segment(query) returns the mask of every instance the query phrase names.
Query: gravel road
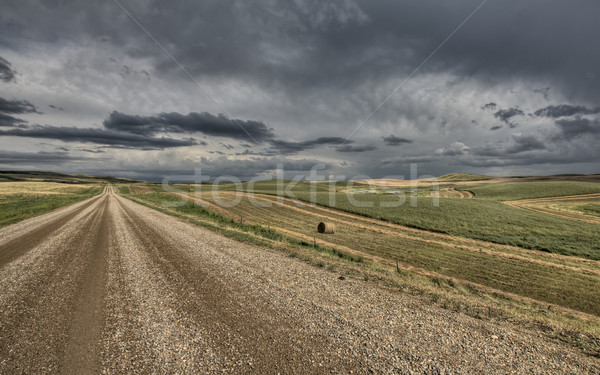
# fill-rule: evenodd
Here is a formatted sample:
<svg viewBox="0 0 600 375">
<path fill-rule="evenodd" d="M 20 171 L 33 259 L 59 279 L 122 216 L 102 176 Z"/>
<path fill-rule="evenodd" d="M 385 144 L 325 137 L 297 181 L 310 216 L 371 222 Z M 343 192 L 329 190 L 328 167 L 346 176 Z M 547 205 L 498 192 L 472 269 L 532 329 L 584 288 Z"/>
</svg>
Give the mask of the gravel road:
<svg viewBox="0 0 600 375">
<path fill-rule="evenodd" d="M 474 319 L 461 314 L 420 304 L 417 298 L 384 290 L 361 280 L 340 280 L 338 275 L 267 249 L 241 243 L 137 204 L 119 196 L 110 187 L 100 196 L 0 229 L 0 373 L 259 373 L 427 373 L 431 374 L 492 373 L 600 373 L 600 360 L 530 332 Z"/>
</svg>

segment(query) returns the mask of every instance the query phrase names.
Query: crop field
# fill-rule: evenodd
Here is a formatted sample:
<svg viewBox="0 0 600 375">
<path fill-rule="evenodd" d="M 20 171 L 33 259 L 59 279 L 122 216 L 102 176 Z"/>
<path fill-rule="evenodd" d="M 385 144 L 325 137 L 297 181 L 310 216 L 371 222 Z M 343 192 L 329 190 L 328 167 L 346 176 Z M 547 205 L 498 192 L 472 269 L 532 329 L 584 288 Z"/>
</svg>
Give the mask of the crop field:
<svg viewBox="0 0 600 375">
<path fill-rule="evenodd" d="M 459 188 L 462 190 L 469 190 L 478 198 L 499 201 L 519 200 L 528 199 L 567 196 L 600 193 L 600 183 L 594 182 L 566 181 L 550 181 L 546 182 L 529 182 L 511 183 L 493 184 L 481 186 L 465 187 Z"/>
<path fill-rule="evenodd" d="M 562 188 L 553 181 L 536 183 L 525 182 L 517 184 L 512 183 L 482 186 L 488 194 L 477 195 L 481 190 L 462 187 L 440 189 L 439 200 L 431 197 L 431 189 L 423 188 L 405 191 L 401 194 L 369 194 L 371 187 L 353 183 L 349 189 L 346 183 L 322 183 L 312 184 L 301 182 L 286 191 L 274 181 L 256 182 L 252 190 L 258 194 L 283 195 L 302 201 L 314 202 L 318 205 L 414 228 L 501 244 L 565 255 L 573 255 L 600 261 L 600 236 L 596 224 L 559 217 L 503 203 L 502 199 L 518 199 L 522 196 L 531 197 L 583 194 L 600 190 L 600 183 L 566 181 Z M 210 185 L 201 185 L 196 188 L 203 197 L 213 197 L 213 191 L 233 191 L 236 187 L 232 184 L 221 184 L 216 188 Z M 463 199 L 455 195 L 444 199 L 445 192 L 449 189 L 464 193 Z M 173 185 L 182 192 L 188 192 L 189 185 Z M 248 183 L 237 187 L 245 191 L 249 189 Z M 514 185 L 524 185 L 523 190 Z M 474 195 L 466 194 L 474 189 Z M 361 193 L 361 189 L 366 189 L 367 193 Z M 497 192 L 501 199 L 491 192 Z"/>
</svg>

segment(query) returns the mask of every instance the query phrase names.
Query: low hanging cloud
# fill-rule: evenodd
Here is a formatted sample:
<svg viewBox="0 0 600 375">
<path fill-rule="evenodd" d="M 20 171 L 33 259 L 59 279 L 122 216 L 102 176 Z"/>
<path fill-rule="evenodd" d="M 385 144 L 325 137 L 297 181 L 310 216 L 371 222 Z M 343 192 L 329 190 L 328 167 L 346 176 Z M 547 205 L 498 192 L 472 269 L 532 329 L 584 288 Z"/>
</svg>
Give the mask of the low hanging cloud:
<svg viewBox="0 0 600 375">
<path fill-rule="evenodd" d="M 13 81 L 14 83 L 17 72 L 16 71 L 12 69 L 12 67 L 11 63 L 2 57 L 0 57 L 0 80 L 5 82 L 9 82 Z"/>
<path fill-rule="evenodd" d="M 391 135 L 386 137 L 382 137 L 383 140 L 386 145 L 393 146 L 399 146 L 403 144 L 409 144 L 413 141 L 405 138 L 397 137 L 393 135 Z"/>
<path fill-rule="evenodd" d="M 49 139 L 60 140 L 64 142 L 75 142 L 100 144 L 114 147 L 144 149 L 159 149 L 197 145 L 205 145 L 207 143 L 190 138 L 182 139 L 178 139 L 163 137 L 150 137 L 145 135 L 124 133 L 110 130 L 91 128 L 61 127 L 46 125 L 37 125 L 26 128 L 14 128 L 6 130 L 0 130 L 0 136 L 10 136 Z"/>
<path fill-rule="evenodd" d="M 510 145 L 504 150 L 504 153 L 511 154 L 515 154 L 530 151 L 538 150 L 542 150 L 546 149 L 546 145 L 539 139 L 533 135 L 529 135 L 513 134 L 512 138 L 514 143 Z"/>
<path fill-rule="evenodd" d="M 258 142 L 263 142 L 274 138 L 273 130 L 261 121 L 231 119 L 221 114 L 216 116 L 206 112 L 199 113 L 194 112 L 184 115 L 176 112 L 162 113 L 155 116 L 142 116 L 123 114 L 114 110 L 103 123 L 105 128 L 122 132 L 141 135 L 154 135 L 158 133 L 200 133 L 211 136 L 216 136 L 242 140 L 252 140 Z"/>
<path fill-rule="evenodd" d="M 600 107 L 590 109 L 584 106 L 577 106 L 565 104 L 561 104 L 559 105 L 552 105 L 535 111 L 533 115 L 540 117 L 545 117 L 556 118 L 572 116 L 579 115 L 584 115 L 595 114 L 600 113 Z"/>
<path fill-rule="evenodd" d="M 81 157 L 75 157 L 66 152 L 46 152 L 42 151 L 38 152 L 18 152 L 0 151 L 0 164 L 51 164 L 51 165 L 71 162 L 77 160 L 86 160 L 89 158 Z"/>
</svg>

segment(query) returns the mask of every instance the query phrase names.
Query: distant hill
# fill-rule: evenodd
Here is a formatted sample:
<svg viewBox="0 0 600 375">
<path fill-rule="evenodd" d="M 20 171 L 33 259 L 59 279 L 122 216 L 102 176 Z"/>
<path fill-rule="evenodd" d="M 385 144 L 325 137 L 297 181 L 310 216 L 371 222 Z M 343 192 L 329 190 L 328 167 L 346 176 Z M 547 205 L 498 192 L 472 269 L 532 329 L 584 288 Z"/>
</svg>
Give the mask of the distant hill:
<svg viewBox="0 0 600 375">
<path fill-rule="evenodd" d="M 81 174 L 72 175 L 53 172 L 35 171 L 0 171 L 0 182 L 15 181 L 29 181 L 52 182 L 70 184 L 80 184 L 104 182 L 111 183 L 129 183 L 142 182 L 138 180 L 125 178 L 118 178 L 110 176 L 93 176 Z"/>
</svg>

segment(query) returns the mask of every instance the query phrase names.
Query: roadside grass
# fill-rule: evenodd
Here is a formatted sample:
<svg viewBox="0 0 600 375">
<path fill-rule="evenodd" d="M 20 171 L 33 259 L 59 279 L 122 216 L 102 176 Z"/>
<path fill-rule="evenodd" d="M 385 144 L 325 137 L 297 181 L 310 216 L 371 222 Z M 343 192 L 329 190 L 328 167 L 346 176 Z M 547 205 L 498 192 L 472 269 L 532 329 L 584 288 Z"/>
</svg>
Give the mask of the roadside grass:
<svg viewBox="0 0 600 375">
<path fill-rule="evenodd" d="M 543 302 L 509 297 L 501 292 L 491 292 L 466 281 L 459 274 L 459 278 L 444 275 L 430 276 L 412 272 L 404 268 L 397 269 L 394 265 L 384 264 L 343 251 L 334 246 L 322 245 L 322 239 L 316 235 L 318 246 L 314 247 L 312 241 L 303 240 L 281 233 L 272 227 L 268 229 L 255 221 L 255 216 L 246 212 L 243 224 L 231 217 L 224 217 L 191 202 L 177 207 L 166 207 L 162 204 L 180 202 L 182 198 L 166 193 L 152 194 L 124 194 L 127 198 L 149 207 L 194 223 L 244 242 L 265 246 L 339 275 L 341 281 L 344 277 L 376 284 L 382 287 L 419 297 L 425 303 L 472 316 L 478 319 L 514 324 L 520 327 L 542 332 L 548 337 L 568 343 L 591 355 L 600 355 L 600 326 L 598 318 L 587 315 L 582 316 L 559 307 L 553 308 Z M 278 216 L 284 218 L 286 224 L 293 223 L 303 216 L 297 213 L 289 214 L 278 208 Z M 273 214 L 258 209 L 253 211 L 257 218 L 261 215 L 272 219 Z M 524 278 L 529 277 L 535 279 L 539 277 L 525 271 Z M 368 236 L 363 231 L 355 239 Z M 388 255 L 393 259 L 397 256 L 398 251 Z M 314 228 L 305 232 L 314 234 Z M 414 254 L 424 250 L 416 248 Z M 378 236 L 370 236 L 366 241 L 373 239 Z M 339 228 L 346 233 L 347 228 Z M 490 262 L 489 267 L 497 266 Z M 558 275 L 560 280 L 565 275 Z M 465 259 L 468 263 L 472 259 Z"/>
<path fill-rule="evenodd" d="M 600 183 L 572 181 L 547 181 L 545 182 L 525 182 L 503 183 L 457 188 L 459 190 L 466 190 L 470 191 L 479 199 L 486 199 L 498 201 L 503 201 L 564 196 L 600 193 Z"/>
<path fill-rule="evenodd" d="M 66 186 L 61 184 L 49 183 L 42 183 L 27 182 L 27 188 L 19 192 L 8 193 L 8 187 L 2 185 L 6 183 L 0 183 L 0 190 L 4 189 L 4 193 L 0 194 L 0 227 L 12 224 L 22 220 L 48 212 L 60 207 L 66 206 L 86 199 L 98 194 L 103 190 L 103 185 L 98 184 L 90 185 Z"/>
<path fill-rule="evenodd" d="M 128 185 L 119 184 L 117 185 L 116 186 L 117 190 L 119 194 L 130 194 L 130 189 Z"/>
</svg>

